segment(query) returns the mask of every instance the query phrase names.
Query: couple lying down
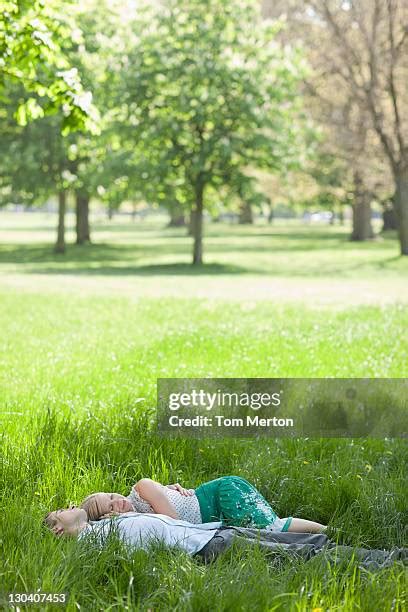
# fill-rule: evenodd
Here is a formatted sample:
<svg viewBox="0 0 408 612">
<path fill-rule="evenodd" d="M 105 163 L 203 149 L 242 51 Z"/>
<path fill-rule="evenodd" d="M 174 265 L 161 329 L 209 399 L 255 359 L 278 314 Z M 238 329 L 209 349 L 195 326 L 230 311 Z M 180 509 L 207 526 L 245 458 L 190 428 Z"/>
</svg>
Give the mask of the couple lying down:
<svg viewBox="0 0 408 612">
<path fill-rule="evenodd" d="M 280 519 L 269 504 L 256 488 L 243 478 L 236 476 L 225 476 L 202 484 L 196 489 L 186 489 L 178 483 L 164 486 L 150 479 L 144 478 L 136 483 L 127 497 L 114 493 L 95 493 L 89 496 L 80 505 L 87 512 L 89 520 L 97 520 L 132 511 L 142 513 L 156 513 L 198 524 L 219 521 L 228 526 L 264 528 L 273 531 L 281 531 L 318 533 L 324 530 L 325 526 L 317 522 L 291 517 Z"/>
<path fill-rule="evenodd" d="M 96 493 L 85 499 L 81 506 L 50 512 L 45 519 L 46 525 L 57 535 L 70 535 L 82 540 L 95 537 L 102 546 L 113 533 L 131 548 L 147 549 L 152 542 L 158 542 L 170 547 L 178 547 L 209 562 L 231 547 L 233 542 L 247 546 L 257 546 L 270 553 L 285 552 L 308 559 L 319 553 L 324 553 L 333 560 L 354 555 L 363 567 L 374 569 L 390 566 L 396 560 L 408 561 L 408 549 L 395 548 L 391 551 L 362 549 L 336 545 L 323 534 L 324 526 L 316 522 L 289 518 L 280 520 L 258 491 L 246 481 L 238 477 L 230 476 L 211 481 L 193 491 L 184 489 L 179 484 L 164 486 L 148 479 L 143 479 L 137 483 L 128 497 L 107 493 Z"/>
</svg>

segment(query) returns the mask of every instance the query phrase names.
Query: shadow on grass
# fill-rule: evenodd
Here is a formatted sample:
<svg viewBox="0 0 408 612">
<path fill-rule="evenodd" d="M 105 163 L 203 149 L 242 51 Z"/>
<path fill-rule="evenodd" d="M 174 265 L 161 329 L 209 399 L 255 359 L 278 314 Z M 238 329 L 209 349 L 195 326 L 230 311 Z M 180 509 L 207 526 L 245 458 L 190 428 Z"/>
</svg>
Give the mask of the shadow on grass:
<svg viewBox="0 0 408 612">
<path fill-rule="evenodd" d="M 207 249 L 216 246 L 216 251 L 227 252 L 235 249 L 238 240 L 243 249 L 256 252 L 265 250 L 273 252 L 280 251 L 312 251 L 342 248 L 356 243 L 350 242 L 349 234 L 342 232 L 336 232 L 328 233 L 321 230 L 303 231 L 274 231 L 269 228 L 264 228 L 257 226 L 235 226 L 229 227 L 225 230 L 211 227 L 210 226 L 205 234 L 204 239 L 207 245 Z M 155 232 L 155 238 L 162 240 L 173 239 L 187 241 L 188 245 L 193 239 L 181 230 L 164 228 Z"/>
<path fill-rule="evenodd" d="M 122 244 L 99 242 L 86 245 L 78 245 L 68 244 L 64 255 L 56 255 L 53 250 L 53 245 L 48 243 L 40 243 L 33 245 L 11 243 L 0 245 L 0 264 L 67 263 L 77 263 L 87 265 L 91 263 L 106 262 L 118 262 L 131 263 L 133 267 L 138 258 L 142 256 L 162 254 L 167 257 L 174 255 L 185 255 L 188 260 L 191 256 L 192 239 L 185 236 L 178 236 L 172 232 L 171 236 L 155 235 L 150 235 L 151 243 L 143 236 L 143 241 Z M 328 238 L 321 242 L 305 234 L 274 234 L 270 233 L 258 235 L 252 234 L 240 236 L 232 234 L 226 237 L 223 233 L 214 233 L 206 236 L 206 252 L 213 256 L 217 253 L 233 253 L 237 251 L 249 253 L 304 252 L 343 248 L 349 243 L 342 234 L 331 240 L 331 245 Z M 223 242 L 217 242 L 221 237 Z"/>
<path fill-rule="evenodd" d="M 339 276 L 367 268 L 385 271 L 400 259 L 399 255 L 369 261 L 357 258 L 339 267 L 339 261 L 332 261 L 328 267 L 321 262 L 320 266 L 299 265 L 295 271 L 274 266 L 260 269 L 256 266 L 227 263 L 205 263 L 200 266 L 192 266 L 190 262 L 191 254 L 190 245 L 178 243 L 171 244 L 167 241 L 162 244 L 155 242 L 151 244 L 117 244 L 95 243 L 81 246 L 69 244 L 64 255 L 56 255 L 53 251 L 52 245 L 41 243 L 36 245 L 10 244 L 0 245 L 0 265 L 22 266 L 20 272 L 31 274 L 43 274 L 105 276 L 174 276 L 239 275 L 252 274 L 274 276 L 298 276 L 307 277 L 328 274 Z M 227 241 L 222 244 L 211 244 L 210 239 L 207 245 L 206 253 L 211 260 L 217 259 L 217 254 L 230 253 L 231 260 L 236 252 L 244 253 L 271 253 L 293 251 L 314 252 L 320 248 L 323 252 L 339 250 L 336 245 L 330 246 L 327 239 L 320 246 L 318 241 L 310 245 L 310 237 L 306 241 L 306 234 L 295 233 L 296 239 L 304 242 L 299 244 L 290 241 L 285 245 L 274 243 L 273 237 L 288 238 L 287 234 L 264 234 L 256 245 L 252 242 L 255 236 L 247 236 L 249 244 L 243 241 L 239 245 Z M 155 263 L 138 266 L 138 262 L 147 257 L 154 260 L 158 255 L 171 260 L 172 256 L 178 259 L 183 258 L 184 262 Z M 375 249 L 376 245 L 370 245 L 370 250 Z M 345 244 L 356 245 L 346 240 Z"/>
<path fill-rule="evenodd" d="M 389 265 L 401 260 L 402 256 L 398 254 L 392 257 L 389 257 L 383 260 L 376 262 L 375 263 L 376 267 L 383 269 L 386 269 Z"/>
<path fill-rule="evenodd" d="M 349 234 L 339 231 L 333 231 L 329 232 L 314 228 L 309 231 L 307 230 L 302 231 L 296 230 L 294 231 L 289 227 L 286 232 L 281 229 L 274 229 L 270 227 L 254 226 L 232 226 L 231 232 L 226 232 L 221 229 L 215 229 L 211 228 L 207 235 L 210 237 L 226 237 L 226 234 L 251 238 L 257 237 L 264 238 L 275 238 L 279 240 L 314 242 L 324 241 L 341 242 L 349 241 Z"/>
<path fill-rule="evenodd" d="M 205 263 L 200 266 L 194 266 L 190 263 L 185 262 L 162 264 L 137 265 L 136 260 L 142 255 L 157 253 L 157 248 L 151 248 L 122 245 L 93 244 L 86 246 L 69 246 L 65 254 L 59 255 L 55 254 L 49 245 L 27 246 L 3 245 L 0 249 L 0 264 L 15 264 L 23 266 L 22 272 L 40 274 L 76 275 L 80 276 L 89 275 L 113 276 L 118 275 L 140 275 L 144 276 L 163 275 L 173 275 L 188 276 L 246 274 L 253 270 L 232 264 L 210 263 Z"/>
<path fill-rule="evenodd" d="M 143 276 L 193 276 L 216 275 L 248 274 L 254 271 L 237 266 L 220 264 L 215 263 L 203 264 L 199 266 L 194 266 L 190 263 L 175 263 L 173 264 L 165 264 L 134 266 L 110 266 L 106 265 L 95 267 L 81 268 L 65 267 L 29 268 L 25 273 L 42 274 L 46 275 L 51 274 L 81 276 Z"/>
<path fill-rule="evenodd" d="M 5 245 L 0 245 L 0 264 L 47 264 L 51 263 L 60 265 L 76 263 L 86 266 L 91 263 L 108 262 L 133 261 L 147 252 L 157 252 L 157 248 L 151 247 L 146 247 L 146 245 L 121 245 L 98 243 L 99 244 L 81 245 L 67 245 L 65 254 L 55 254 L 53 250 L 53 246 L 49 244 L 39 244 L 34 246 L 9 244 Z"/>
</svg>

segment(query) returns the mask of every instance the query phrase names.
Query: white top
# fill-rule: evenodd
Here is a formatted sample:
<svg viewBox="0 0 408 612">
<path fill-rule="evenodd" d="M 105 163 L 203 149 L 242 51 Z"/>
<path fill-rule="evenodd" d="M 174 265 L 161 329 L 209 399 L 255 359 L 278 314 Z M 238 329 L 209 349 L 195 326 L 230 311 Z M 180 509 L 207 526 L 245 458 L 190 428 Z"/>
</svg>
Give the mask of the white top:
<svg viewBox="0 0 408 612">
<path fill-rule="evenodd" d="M 146 550 L 152 542 L 159 542 L 170 547 L 176 546 L 193 555 L 200 551 L 213 537 L 217 529 L 221 528 L 221 522 L 216 522 L 193 525 L 179 519 L 173 519 L 163 514 L 143 514 L 130 512 L 111 519 L 105 519 L 91 523 L 79 533 L 78 540 L 92 536 L 97 538 L 98 544 L 103 544 L 110 533 L 115 533 L 126 545 Z"/>
<path fill-rule="evenodd" d="M 202 524 L 202 519 L 198 499 L 194 492 L 194 488 L 189 490 L 195 494 L 188 496 L 182 495 L 179 491 L 163 486 L 163 491 L 168 499 L 172 504 L 174 506 L 179 518 L 190 523 L 197 524 Z M 131 503 L 135 511 L 141 513 L 154 513 L 154 509 L 139 495 L 133 487 L 127 498 Z"/>
</svg>

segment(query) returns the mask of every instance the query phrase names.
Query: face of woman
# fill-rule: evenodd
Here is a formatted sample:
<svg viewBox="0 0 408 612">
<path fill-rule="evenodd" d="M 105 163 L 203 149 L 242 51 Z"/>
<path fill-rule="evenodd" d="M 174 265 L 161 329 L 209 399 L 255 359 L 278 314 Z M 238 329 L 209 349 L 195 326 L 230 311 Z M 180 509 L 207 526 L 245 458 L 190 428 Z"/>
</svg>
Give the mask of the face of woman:
<svg viewBox="0 0 408 612">
<path fill-rule="evenodd" d="M 125 497 L 119 494 L 115 493 L 98 493 L 94 499 L 94 507 L 99 517 L 108 514 L 112 512 L 121 514 L 127 512 L 134 510 L 129 500 Z"/>
</svg>

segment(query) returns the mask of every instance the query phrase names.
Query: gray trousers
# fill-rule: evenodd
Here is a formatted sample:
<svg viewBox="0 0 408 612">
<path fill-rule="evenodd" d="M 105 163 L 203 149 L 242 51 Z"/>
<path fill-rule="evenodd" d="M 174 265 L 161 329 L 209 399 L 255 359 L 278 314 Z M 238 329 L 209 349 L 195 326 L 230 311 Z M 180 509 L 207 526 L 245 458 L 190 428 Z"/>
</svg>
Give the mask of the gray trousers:
<svg viewBox="0 0 408 612">
<path fill-rule="evenodd" d="M 196 554 L 206 563 L 212 562 L 222 553 L 230 548 L 232 544 L 244 547 L 258 547 L 269 555 L 287 555 L 308 560 L 318 555 L 323 555 L 325 559 L 335 563 L 355 557 L 361 567 L 371 570 L 380 569 L 391 566 L 396 560 L 408 564 L 408 548 L 394 548 L 390 550 L 383 550 L 369 549 L 340 545 L 330 541 L 325 534 L 308 534 L 288 532 L 272 532 L 268 530 L 247 528 L 229 527 L 224 527 L 216 531 L 212 539 Z"/>
</svg>

